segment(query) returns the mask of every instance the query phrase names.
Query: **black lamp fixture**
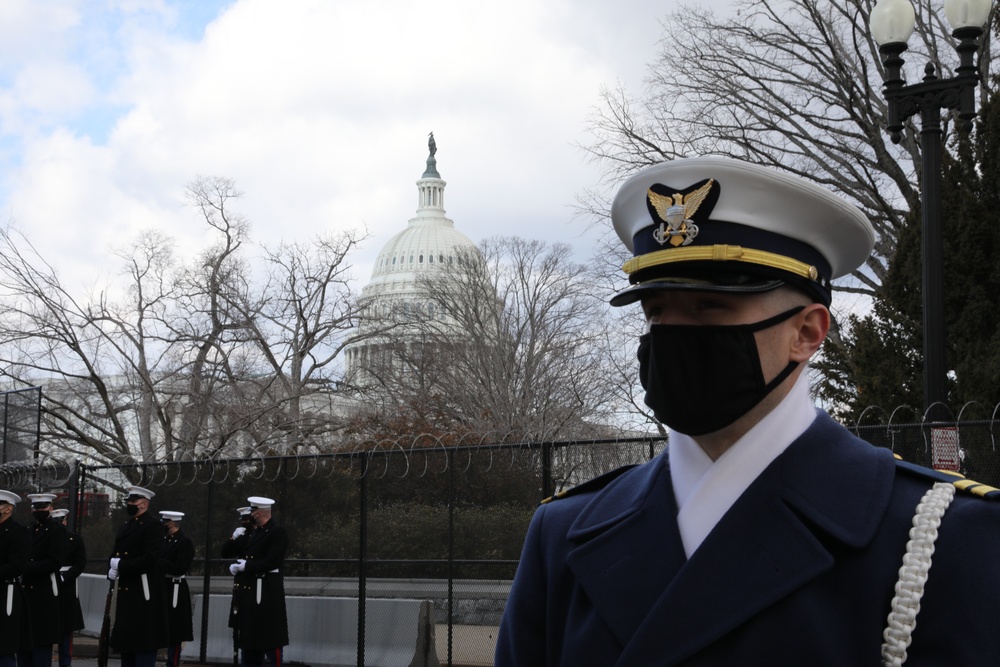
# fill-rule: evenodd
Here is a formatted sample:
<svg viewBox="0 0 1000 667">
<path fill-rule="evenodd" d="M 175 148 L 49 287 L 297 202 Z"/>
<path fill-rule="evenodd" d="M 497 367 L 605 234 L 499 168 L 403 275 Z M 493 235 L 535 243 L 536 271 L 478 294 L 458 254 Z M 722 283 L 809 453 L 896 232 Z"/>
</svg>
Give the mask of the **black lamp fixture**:
<svg viewBox="0 0 1000 667">
<path fill-rule="evenodd" d="M 879 0 L 868 18 L 872 36 L 878 44 L 885 71 L 884 96 L 887 102 L 887 128 L 893 143 L 899 143 L 905 121 L 919 112 L 921 120 L 921 147 L 922 281 L 925 418 L 944 419 L 931 414 L 933 408 L 947 406 L 943 293 L 943 270 L 941 180 L 942 129 L 941 108 L 956 110 L 965 130 L 970 130 L 976 114 L 975 90 L 980 78 L 976 57 L 980 39 L 991 10 L 992 0 L 944 0 L 945 16 L 952 27 L 960 62 L 954 77 L 938 78 L 933 64 L 927 63 L 923 80 L 906 86 L 901 73 L 904 62 L 901 56 L 915 27 L 915 12 L 910 0 Z"/>
</svg>

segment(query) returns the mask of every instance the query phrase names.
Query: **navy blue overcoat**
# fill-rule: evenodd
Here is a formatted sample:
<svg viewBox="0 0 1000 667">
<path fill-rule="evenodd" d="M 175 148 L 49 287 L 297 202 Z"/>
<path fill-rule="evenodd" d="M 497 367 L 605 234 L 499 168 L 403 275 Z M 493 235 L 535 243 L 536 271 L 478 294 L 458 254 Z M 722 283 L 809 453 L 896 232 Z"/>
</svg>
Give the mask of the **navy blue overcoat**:
<svg viewBox="0 0 1000 667">
<path fill-rule="evenodd" d="M 666 455 L 539 508 L 532 520 L 500 630 L 495 661 L 496 667 L 573 666 L 822 665 L 855 667 L 880 664 L 880 646 L 915 508 L 937 474 L 896 464 L 892 453 L 860 441 L 823 413 L 814 424 L 760 475 L 730 509 L 690 559 L 686 559 L 676 523 L 676 509 Z M 944 517 L 906 665 L 979 665 L 1000 663 L 1000 503 L 960 491 Z"/>
</svg>

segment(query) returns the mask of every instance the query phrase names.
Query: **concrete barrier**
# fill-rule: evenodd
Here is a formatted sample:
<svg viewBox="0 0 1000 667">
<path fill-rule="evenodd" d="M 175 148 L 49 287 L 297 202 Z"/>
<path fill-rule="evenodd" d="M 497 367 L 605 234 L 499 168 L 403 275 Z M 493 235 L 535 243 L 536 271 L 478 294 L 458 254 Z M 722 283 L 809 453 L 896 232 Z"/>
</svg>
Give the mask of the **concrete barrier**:
<svg viewBox="0 0 1000 667">
<path fill-rule="evenodd" d="M 358 600 L 354 598 L 288 596 L 286 600 L 290 644 L 283 653 L 284 662 L 333 667 L 357 667 Z M 383 667 L 440 667 L 436 649 L 432 602 L 428 600 L 370 598 L 366 600 L 365 664 Z M 209 610 L 206 655 L 206 661 L 228 663 L 232 658 L 232 630 L 227 626 L 230 600 L 230 595 L 212 594 L 209 598 Z M 80 591 L 86 628 L 82 633 L 97 636 L 100 630 L 109 583 L 104 576 L 83 574 L 80 578 Z M 182 658 L 188 662 L 200 660 L 203 596 L 195 593 L 193 600 L 195 640 L 182 646 Z"/>
<path fill-rule="evenodd" d="M 286 596 L 290 644 L 283 652 L 284 662 L 335 667 L 353 667 L 357 665 L 358 600 L 353 598 L 306 597 Z M 425 600 L 383 599 L 368 599 L 366 603 L 365 664 L 383 667 L 438 667 L 440 663 L 436 655 L 432 602 Z M 212 662 L 230 662 L 233 653 L 232 630 L 227 626 L 230 596 L 210 595 L 206 655 L 206 660 Z M 190 661 L 200 659 L 200 643 L 202 595 L 193 595 L 195 640 L 182 646 L 182 658 Z"/>
<path fill-rule="evenodd" d="M 80 633 L 85 635 L 97 637 L 100 633 L 106 600 L 111 582 L 104 576 L 89 574 L 82 574 L 78 579 L 79 592 L 85 627 Z"/>
</svg>

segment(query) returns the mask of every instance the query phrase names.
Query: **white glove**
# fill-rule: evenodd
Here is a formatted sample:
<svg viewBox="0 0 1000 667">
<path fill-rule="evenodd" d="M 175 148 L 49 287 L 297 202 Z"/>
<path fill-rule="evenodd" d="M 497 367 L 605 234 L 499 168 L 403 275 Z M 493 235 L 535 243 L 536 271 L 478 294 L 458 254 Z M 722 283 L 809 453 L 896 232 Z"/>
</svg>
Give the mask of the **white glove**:
<svg viewBox="0 0 1000 667">
<path fill-rule="evenodd" d="M 246 529 L 242 526 L 235 529 L 232 535 L 232 539 L 236 539 L 236 538 L 240 537 L 246 533 Z"/>
<path fill-rule="evenodd" d="M 117 569 L 112 567 L 109 571 L 108 575 L 108 579 L 112 581 L 114 581 L 118 579 L 119 574 Z"/>
<path fill-rule="evenodd" d="M 111 558 L 110 561 L 110 567 L 115 570 L 119 569 L 120 558 Z"/>
<path fill-rule="evenodd" d="M 231 574 L 235 576 L 237 574 L 245 570 L 245 559 L 239 559 L 236 563 L 232 564 L 229 569 Z"/>
</svg>

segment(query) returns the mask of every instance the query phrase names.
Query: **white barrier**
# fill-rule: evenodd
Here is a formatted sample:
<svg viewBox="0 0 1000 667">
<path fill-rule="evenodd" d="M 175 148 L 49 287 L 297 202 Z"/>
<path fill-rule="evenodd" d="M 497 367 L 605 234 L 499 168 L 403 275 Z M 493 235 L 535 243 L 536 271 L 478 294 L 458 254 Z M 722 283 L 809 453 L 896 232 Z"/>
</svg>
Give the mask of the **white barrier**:
<svg viewBox="0 0 1000 667">
<path fill-rule="evenodd" d="M 79 593 L 85 626 L 79 633 L 91 636 L 99 636 L 102 624 L 105 605 L 111 582 L 104 576 L 89 574 L 81 574 L 78 579 Z"/>
<path fill-rule="evenodd" d="M 358 600 L 353 598 L 308 597 L 288 596 L 286 600 L 290 644 L 283 651 L 283 662 L 336 667 L 353 667 L 357 665 Z M 383 667 L 439 667 L 439 662 L 436 654 L 432 603 L 428 601 L 396 599 L 368 599 L 366 605 L 365 664 Z M 233 654 L 233 630 L 227 626 L 230 600 L 228 595 L 210 595 L 206 658 L 210 662 L 230 662 Z M 195 640 L 182 646 L 182 658 L 189 661 L 200 659 L 200 643 L 202 594 L 193 595 Z"/>
<path fill-rule="evenodd" d="M 286 600 L 290 643 L 282 654 L 286 664 L 299 663 L 328 667 L 357 667 L 358 600 L 354 598 L 288 596 Z M 432 603 L 428 600 L 370 598 L 366 600 L 365 664 L 382 667 L 440 667 L 435 647 L 435 629 Z M 209 599 L 209 611 L 206 654 L 207 662 L 230 663 L 233 654 L 232 629 L 228 627 L 230 595 L 212 594 Z M 100 631 L 109 583 L 104 576 L 83 574 L 80 578 L 80 592 L 86 628 L 82 634 L 97 636 Z M 188 662 L 200 660 L 203 595 L 195 593 L 192 597 L 195 639 L 183 645 L 181 658 Z"/>
</svg>

